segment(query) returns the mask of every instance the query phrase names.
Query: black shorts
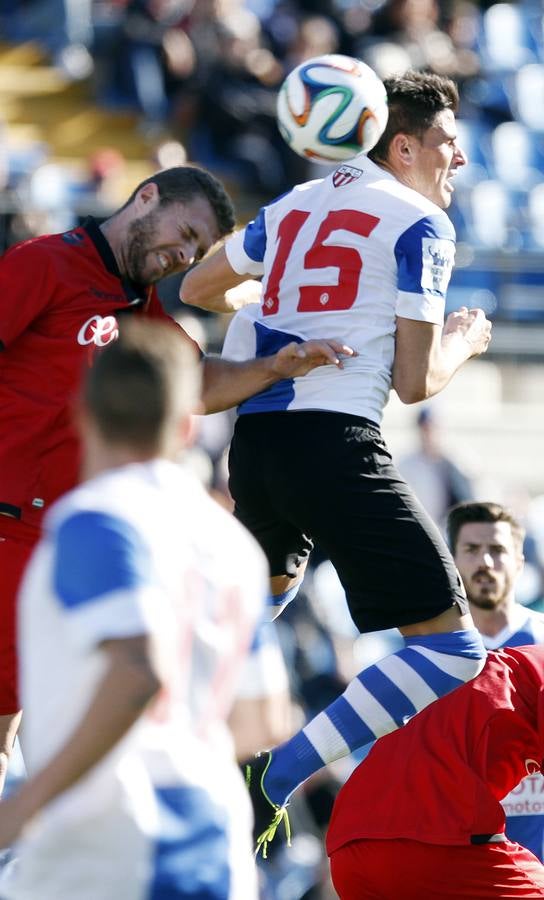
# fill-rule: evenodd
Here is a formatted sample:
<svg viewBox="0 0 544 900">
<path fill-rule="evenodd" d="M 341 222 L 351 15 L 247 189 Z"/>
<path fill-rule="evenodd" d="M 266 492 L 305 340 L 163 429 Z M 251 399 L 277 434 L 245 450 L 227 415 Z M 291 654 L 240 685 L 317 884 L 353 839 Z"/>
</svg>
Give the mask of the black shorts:
<svg viewBox="0 0 544 900">
<path fill-rule="evenodd" d="M 265 551 L 272 575 L 295 575 L 302 562 L 307 559 L 315 540 L 334 565 L 345 591 L 350 613 L 359 631 L 366 632 L 413 624 L 432 618 L 456 604 L 462 614 L 469 611 L 463 586 L 443 537 L 394 466 L 378 426 L 362 417 L 318 411 L 253 413 L 238 417 L 229 455 L 230 489 L 235 502 L 235 515 L 253 533 Z"/>
</svg>

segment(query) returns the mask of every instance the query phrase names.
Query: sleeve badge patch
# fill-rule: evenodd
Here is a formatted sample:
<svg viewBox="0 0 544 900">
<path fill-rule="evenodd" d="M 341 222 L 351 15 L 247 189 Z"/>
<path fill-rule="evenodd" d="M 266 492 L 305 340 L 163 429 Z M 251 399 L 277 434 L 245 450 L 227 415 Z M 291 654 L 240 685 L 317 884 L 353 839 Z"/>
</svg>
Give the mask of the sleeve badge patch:
<svg viewBox="0 0 544 900">
<path fill-rule="evenodd" d="M 455 248 L 452 241 L 433 238 L 422 238 L 422 269 L 421 284 L 424 290 L 445 295 L 449 282 L 454 262 Z"/>
</svg>

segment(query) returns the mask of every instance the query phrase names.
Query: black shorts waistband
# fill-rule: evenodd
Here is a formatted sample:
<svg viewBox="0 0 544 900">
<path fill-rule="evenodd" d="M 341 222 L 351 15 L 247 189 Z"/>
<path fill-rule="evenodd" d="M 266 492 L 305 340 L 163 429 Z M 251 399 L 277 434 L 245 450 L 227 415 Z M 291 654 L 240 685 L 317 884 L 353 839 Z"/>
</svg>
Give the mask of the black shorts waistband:
<svg viewBox="0 0 544 900">
<path fill-rule="evenodd" d="M 471 835 L 470 839 L 470 843 L 476 845 L 488 844 L 493 843 L 501 843 L 506 842 L 507 839 L 505 833 L 497 833 L 493 834 L 483 834 Z"/>
<path fill-rule="evenodd" d="M 291 420 L 295 417 L 299 420 L 303 418 L 319 420 L 323 418 L 334 417 L 337 421 L 341 421 L 347 425 L 372 427 L 380 434 L 380 427 L 378 423 L 366 417 L 344 412 L 331 410 L 309 409 L 300 410 L 272 410 L 264 412 L 258 412 L 242 413 L 238 418 L 237 422 L 263 420 L 270 420 L 273 418 L 285 418 Z"/>
</svg>

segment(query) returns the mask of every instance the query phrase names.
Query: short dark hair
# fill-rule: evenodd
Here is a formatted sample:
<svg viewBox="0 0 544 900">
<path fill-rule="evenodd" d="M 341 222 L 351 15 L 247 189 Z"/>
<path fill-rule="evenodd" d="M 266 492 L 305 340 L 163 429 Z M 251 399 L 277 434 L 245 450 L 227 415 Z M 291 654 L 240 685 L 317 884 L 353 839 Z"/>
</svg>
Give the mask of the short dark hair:
<svg viewBox="0 0 544 900">
<path fill-rule="evenodd" d="M 497 503 L 489 502 L 466 501 L 455 505 L 449 510 L 447 518 L 447 535 L 451 552 L 455 555 L 458 538 L 461 528 L 468 523 L 486 523 L 505 522 L 510 525 L 514 542 L 522 549 L 525 535 L 525 531 L 519 521 L 509 509 Z"/>
<path fill-rule="evenodd" d="M 134 199 L 139 190 L 147 184 L 152 183 L 156 184 L 159 192 L 159 204 L 163 206 L 173 203 L 185 201 L 199 195 L 203 195 L 207 199 L 215 214 L 221 238 L 233 231 L 235 223 L 235 213 L 232 201 L 220 181 L 208 171 L 200 167 L 194 166 L 177 166 L 157 172 L 141 182 L 134 190 L 122 208 L 126 208 Z"/>
<path fill-rule="evenodd" d="M 179 418 L 194 412 L 200 396 L 200 367 L 196 349 L 176 326 L 139 317 L 123 317 L 120 322 L 119 337 L 98 354 L 85 380 L 82 393 L 83 403 L 104 438 L 112 444 L 130 446 L 140 451 L 152 454 L 159 451 L 168 428 L 178 422 Z"/>
<path fill-rule="evenodd" d="M 392 138 L 399 133 L 411 134 L 421 139 L 425 131 L 433 125 L 436 115 L 443 110 L 452 109 L 454 113 L 458 111 L 459 97 L 457 86 L 450 78 L 427 72 L 409 71 L 402 75 L 394 76 L 384 80 L 388 99 L 389 113 L 386 129 L 377 144 L 367 155 L 374 161 L 386 161 Z"/>
</svg>

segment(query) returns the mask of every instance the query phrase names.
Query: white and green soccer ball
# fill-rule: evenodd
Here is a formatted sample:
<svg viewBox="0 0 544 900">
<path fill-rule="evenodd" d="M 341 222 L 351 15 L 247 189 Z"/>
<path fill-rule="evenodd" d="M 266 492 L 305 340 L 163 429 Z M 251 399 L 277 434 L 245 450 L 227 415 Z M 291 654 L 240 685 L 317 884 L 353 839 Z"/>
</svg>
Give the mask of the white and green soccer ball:
<svg viewBox="0 0 544 900">
<path fill-rule="evenodd" d="M 367 152 L 374 147 L 386 127 L 388 115 L 387 95 L 383 83 L 370 67 L 358 59 L 338 54 L 329 54 L 306 60 L 289 73 L 280 89 L 277 102 L 277 118 L 279 130 L 287 143 L 298 155 L 320 163 L 327 164 L 349 160 L 361 152 Z"/>
</svg>

